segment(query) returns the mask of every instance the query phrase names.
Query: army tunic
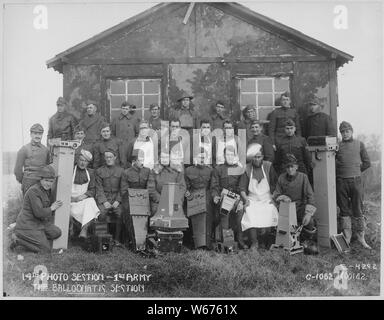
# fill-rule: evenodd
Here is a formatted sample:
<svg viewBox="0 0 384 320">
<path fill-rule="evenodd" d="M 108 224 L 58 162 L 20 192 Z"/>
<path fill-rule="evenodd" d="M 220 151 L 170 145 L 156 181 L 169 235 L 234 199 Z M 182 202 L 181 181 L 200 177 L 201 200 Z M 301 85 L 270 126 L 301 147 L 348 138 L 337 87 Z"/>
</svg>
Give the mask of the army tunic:
<svg viewBox="0 0 384 320">
<path fill-rule="evenodd" d="M 284 172 L 284 165 L 286 156 L 288 153 L 292 154 L 296 157 L 298 164 L 298 170 L 306 174 L 310 171 L 312 158 L 311 157 L 311 153 L 306 149 L 307 145 L 305 138 L 301 137 L 294 136 L 288 137 L 290 136 L 285 136 L 281 138 L 280 142 L 277 146 L 275 162 L 276 169 L 278 172 L 280 174 Z"/>
<path fill-rule="evenodd" d="M 73 115 L 65 111 L 60 113 L 58 112 L 52 116 L 49 120 L 49 127 L 47 137 L 47 139 L 59 138 L 64 141 L 73 139 L 74 129 L 76 125 L 76 121 Z"/>
<path fill-rule="evenodd" d="M 121 182 L 124 170 L 120 167 L 116 165 L 112 166 L 108 166 L 104 165 L 96 170 L 96 196 L 98 204 L 102 205 L 108 201 L 111 205 L 116 201 L 121 202 Z"/>
<path fill-rule="evenodd" d="M 322 112 L 316 112 L 318 113 L 311 114 L 307 117 L 304 136 L 307 138 L 310 136 L 336 136 L 336 132 L 331 119 L 330 116 Z"/>
<path fill-rule="evenodd" d="M 267 136 L 261 133 L 262 134 L 256 135 L 258 136 L 254 135 L 249 141 L 248 139 L 247 146 L 248 146 L 254 143 L 257 143 L 261 145 L 263 149 L 264 160 L 269 161 L 273 163 L 273 162 L 275 158 L 275 152 L 272 143 L 271 139 Z"/>
<path fill-rule="evenodd" d="M 50 240 L 60 237 L 61 231 L 59 228 L 52 224 L 53 213 L 50 207 L 52 202 L 51 199 L 51 192 L 44 189 L 39 182 L 28 189 L 23 200 L 22 210 L 18 215 L 16 222 L 15 233 L 18 238 L 18 242 L 25 247 L 33 252 L 50 251 L 51 247 Z"/>
<path fill-rule="evenodd" d="M 211 129 L 212 131 L 216 129 L 223 129 L 223 125 L 225 120 L 227 119 L 224 115 L 220 115 L 216 113 L 214 114 L 212 114 L 210 118 L 211 125 Z"/>
<path fill-rule="evenodd" d="M 79 124 L 82 128 L 84 128 L 85 137 L 84 139 L 84 143 L 89 144 L 87 143 L 92 143 L 92 144 L 101 139 L 101 130 L 106 121 L 104 117 L 98 114 L 93 114 L 95 115 L 90 116 L 86 114 Z"/>
<path fill-rule="evenodd" d="M 210 189 L 211 179 L 213 169 L 208 166 L 198 166 L 194 165 L 189 167 L 185 169 L 185 177 L 186 187 L 188 191 L 192 193 L 197 190 L 202 189 L 206 189 L 206 217 L 205 221 L 206 229 L 206 235 L 205 242 L 208 247 L 210 247 L 213 229 L 213 225 L 214 215 L 212 200 Z M 190 217 L 191 220 L 195 219 L 199 219 L 198 215 Z"/>
<path fill-rule="evenodd" d="M 162 119 L 160 117 L 156 118 L 156 119 L 151 116 L 148 121 L 149 123 L 149 127 L 154 130 L 157 131 L 157 130 L 161 130 L 161 123 Z"/>
<path fill-rule="evenodd" d="M 105 165 L 105 161 L 104 154 L 107 151 L 112 151 L 114 152 L 116 156 L 115 165 L 119 166 L 120 165 L 121 153 L 122 152 L 121 147 L 121 140 L 112 136 L 110 139 L 102 139 L 94 144 L 93 147 L 93 166 L 94 168 L 98 168 Z"/>
<path fill-rule="evenodd" d="M 15 176 L 17 181 L 22 184 L 22 191 L 24 195 L 29 187 L 38 182 L 40 179 L 38 175 L 38 172 L 42 166 L 49 164 L 50 154 L 49 149 L 40 143 L 32 142 L 26 145 L 25 145 L 18 151 L 14 171 Z"/>
<path fill-rule="evenodd" d="M 270 115 L 270 122 L 268 128 L 268 134 L 271 139 L 273 144 L 276 145 L 278 144 L 280 139 L 285 136 L 285 129 L 287 119 L 291 119 L 295 122 L 296 128 L 296 135 L 301 136 L 301 131 L 299 115 L 295 108 L 291 108 L 281 107 L 274 110 Z"/>
<path fill-rule="evenodd" d="M 138 135 L 139 131 L 139 119 L 135 117 L 134 117 L 130 114 L 126 115 L 120 114 L 117 118 L 113 119 L 112 123 L 111 124 L 111 130 L 113 135 L 123 141 L 129 141 L 136 137 Z"/>
<path fill-rule="evenodd" d="M 285 195 L 289 197 L 292 201 L 296 203 L 296 207 L 298 223 L 301 224 L 303 218 L 305 213 L 305 205 L 309 204 L 315 206 L 315 202 L 314 193 L 312 188 L 309 182 L 307 175 L 301 172 L 297 172 L 295 176 L 290 176 L 286 173 L 281 174 L 278 179 L 275 189 L 273 193 L 273 199 L 275 200 L 281 195 Z M 312 229 L 314 223 L 312 218 L 308 229 Z"/>
<path fill-rule="evenodd" d="M 178 183 L 180 188 L 181 203 L 183 203 L 186 187 L 184 176 L 184 174 L 168 166 L 164 166 L 158 165 L 155 169 L 151 171 L 148 181 L 148 188 L 151 205 L 151 211 L 153 216 L 156 213 L 160 199 L 162 190 L 164 184 L 170 182 Z"/>
</svg>

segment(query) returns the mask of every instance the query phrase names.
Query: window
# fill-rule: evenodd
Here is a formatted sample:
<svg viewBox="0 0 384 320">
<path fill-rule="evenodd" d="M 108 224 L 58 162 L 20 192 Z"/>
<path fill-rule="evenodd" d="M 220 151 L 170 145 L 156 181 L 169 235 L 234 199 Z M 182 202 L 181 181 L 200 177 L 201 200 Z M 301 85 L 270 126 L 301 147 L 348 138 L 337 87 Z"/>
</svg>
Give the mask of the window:
<svg viewBox="0 0 384 320">
<path fill-rule="evenodd" d="M 284 91 L 289 91 L 289 77 L 274 78 L 272 77 L 249 77 L 245 78 L 239 79 L 240 98 L 240 109 L 243 110 L 248 105 L 256 105 L 257 119 L 264 120 L 266 119 L 268 114 L 275 108 L 275 102 Z"/>
<path fill-rule="evenodd" d="M 150 104 L 157 103 L 160 107 L 161 97 L 161 92 L 160 87 L 161 83 L 161 79 L 121 79 L 117 80 L 110 80 L 109 90 L 108 95 L 110 103 L 111 119 L 115 118 L 120 114 L 121 104 L 125 101 L 136 106 L 136 113 L 137 117 L 147 120 L 150 116 L 149 108 Z"/>
</svg>

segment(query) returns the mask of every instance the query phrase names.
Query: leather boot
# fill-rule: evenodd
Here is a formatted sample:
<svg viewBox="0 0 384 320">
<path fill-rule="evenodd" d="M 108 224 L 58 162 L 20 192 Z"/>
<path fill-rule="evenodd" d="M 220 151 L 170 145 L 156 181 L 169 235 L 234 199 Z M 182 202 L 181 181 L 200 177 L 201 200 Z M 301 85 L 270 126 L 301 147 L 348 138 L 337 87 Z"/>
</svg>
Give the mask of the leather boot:
<svg viewBox="0 0 384 320">
<path fill-rule="evenodd" d="M 249 229 L 249 237 L 250 235 L 251 244 L 250 249 L 258 249 L 258 243 L 257 230 L 256 228 L 253 228 Z"/>
<path fill-rule="evenodd" d="M 347 216 L 343 216 L 341 217 L 340 218 L 340 226 L 344 235 L 345 238 L 348 244 L 350 244 L 352 235 L 352 224 L 351 217 Z"/>
<path fill-rule="evenodd" d="M 315 228 L 311 229 L 313 230 L 308 230 L 305 226 L 302 230 L 302 245 L 304 248 L 304 254 L 315 255 L 319 254 L 319 250 L 317 242 L 317 229 Z"/>
</svg>

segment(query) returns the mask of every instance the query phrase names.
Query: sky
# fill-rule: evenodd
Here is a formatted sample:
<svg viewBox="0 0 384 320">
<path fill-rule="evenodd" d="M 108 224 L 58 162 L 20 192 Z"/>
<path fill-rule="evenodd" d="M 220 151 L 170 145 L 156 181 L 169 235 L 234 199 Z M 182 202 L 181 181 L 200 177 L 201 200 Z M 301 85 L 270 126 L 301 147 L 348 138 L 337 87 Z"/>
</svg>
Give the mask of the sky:
<svg viewBox="0 0 384 320">
<path fill-rule="evenodd" d="M 101 1 L 63 2 L 45 2 L 48 23 L 39 29 L 36 21 L 37 15 L 34 11 L 39 3 L 30 1 L 24 3 L 20 1 L 16 3 L 5 3 L 2 9 L 2 38 L 3 42 L 2 61 L 2 90 L 1 99 L 2 151 L 15 151 L 30 141 L 29 128 L 33 123 L 40 122 L 47 130 L 48 120 L 56 111 L 55 101 L 63 94 L 62 75 L 52 69 L 47 69 L 46 62 L 57 54 L 157 4 L 157 2 L 144 2 L 106 3 Z M 338 88 L 339 98 L 338 121 L 345 120 L 352 123 L 356 134 L 381 134 L 383 125 L 382 101 L 383 75 L 383 29 L 382 24 L 383 8 L 381 2 L 331 1 L 249 1 L 240 3 L 255 11 L 298 30 L 307 35 L 333 46 L 354 56 L 354 60 L 338 70 Z M 345 19 L 341 29 L 334 24 L 341 12 L 335 12 L 337 5 L 342 5 Z M 47 141 L 44 135 L 43 142 Z"/>
</svg>

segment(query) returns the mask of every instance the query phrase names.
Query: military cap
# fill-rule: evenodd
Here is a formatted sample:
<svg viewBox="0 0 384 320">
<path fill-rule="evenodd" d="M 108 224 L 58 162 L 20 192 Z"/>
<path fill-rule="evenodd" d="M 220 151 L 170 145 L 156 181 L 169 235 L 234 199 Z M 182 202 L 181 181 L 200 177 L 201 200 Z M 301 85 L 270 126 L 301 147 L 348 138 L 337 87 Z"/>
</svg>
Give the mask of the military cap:
<svg viewBox="0 0 384 320">
<path fill-rule="evenodd" d="M 284 163 L 286 167 L 287 166 L 289 165 L 296 164 L 297 166 L 298 162 L 297 159 L 293 154 L 289 153 L 287 154 L 286 155 Z"/>
<path fill-rule="evenodd" d="M 116 151 L 115 151 L 111 149 L 108 149 L 104 151 L 104 156 L 105 154 L 106 153 L 108 152 L 111 153 L 115 156 L 117 156 L 117 155 Z"/>
<path fill-rule="evenodd" d="M 41 124 L 37 123 L 35 124 L 33 124 L 30 129 L 30 132 L 43 133 L 44 131 L 43 126 Z"/>
<path fill-rule="evenodd" d="M 339 130 L 341 132 L 345 130 L 351 130 L 353 131 L 352 125 L 349 123 L 345 121 L 344 121 L 340 123 Z"/>
<path fill-rule="evenodd" d="M 282 97 L 286 97 L 290 98 L 290 94 L 287 90 L 286 92 L 282 93 L 280 97 L 281 98 Z"/>
<path fill-rule="evenodd" d="M 89 162 L 92 161 L 92 156 L 91 152 L 88 151 L 84 149 L 83 148 L 80 152 L 83 157 Z"/>
<path fill-rule="evenodd" d="M 81 131 L 85 132 L 85 129 L 79 124 L 75 126 L 74 130 L 74 134 L 80 132 Z"/>
<path fill-rule="evenodd" d="M 53 179 L 57 176 L 56 175 L 54 168 L 50 165 L 46 165 L 40 169 L 39 175 L 41 179 L 47 178 L 48 179 Z"/>
<path fill-rule="evenodd" d="M 56 105 L 66 105 L 67 104 L 66 100 L 62 97 L 59 97 L 57 100 Z"/>
<path fill-rule="evenodd" d="M 286 120 L 285 124 L 286 128 L 288 126 L 296 126 L 294 121 L 293 120 L 289 118 L 289 119 Z"/>
<path fill-rule="evenodd" d="M 310 98 L 307 103 L 309 105 L 321 105 L 319 99 L 316 97 L 312 97 L 314 98 Z"/>
<path fill-rule="evenodd" d="M 182 89 L 181 96 L 177 101 L 179 102 L 185 98 L 189 98 L 191 101 L 193 98 L 193 96 L 185 91 L 183 90 Z"/>
<path fill-rule="evenodd" d="M 220 105 L 225 106 L 224 102 L 222 100 L 218 100 L 216 103 L 216 105 Z"/>
</svg>

